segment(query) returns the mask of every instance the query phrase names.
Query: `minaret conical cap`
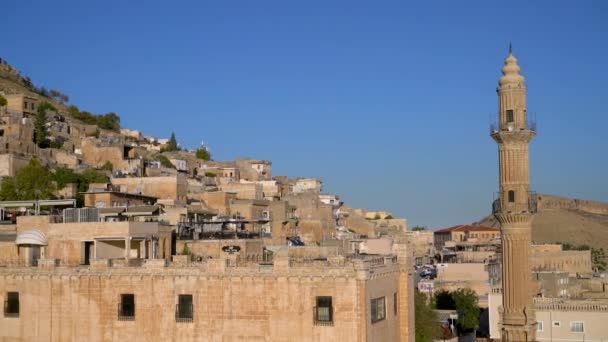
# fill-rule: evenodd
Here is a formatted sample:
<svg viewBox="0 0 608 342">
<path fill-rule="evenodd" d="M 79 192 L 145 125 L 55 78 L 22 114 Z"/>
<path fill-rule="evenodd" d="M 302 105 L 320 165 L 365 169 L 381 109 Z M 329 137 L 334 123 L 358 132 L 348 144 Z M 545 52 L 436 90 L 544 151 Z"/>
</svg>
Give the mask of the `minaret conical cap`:
<svg viewBox="0 0 608 342">
<path fill-rule="evenodd" d="M 510 44 L 509 49 L 509 54 L 505 60 L 504 65 L 502 68 L 502 72 L 503 76 L 499 79 L 499 83 L 500 87 L 508 87 L 521 85 L 522 87 L 525 79 L 520 73 L 521 69 L 517 63 L 517 59 L 515 57 L 512 53 L 512 49 Z"/>
</svg>

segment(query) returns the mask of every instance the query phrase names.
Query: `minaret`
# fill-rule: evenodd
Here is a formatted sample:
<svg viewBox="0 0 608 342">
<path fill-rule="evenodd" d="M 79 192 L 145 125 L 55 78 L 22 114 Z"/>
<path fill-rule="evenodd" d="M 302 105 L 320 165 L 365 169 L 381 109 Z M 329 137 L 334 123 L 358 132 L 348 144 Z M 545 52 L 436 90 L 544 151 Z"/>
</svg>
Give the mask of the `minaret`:
<svg viewBox="0 0 608 342">
<path fill-rule="evenodd" d="M 529 143 L 536 134 L 534 125 L 528 123 L 526 108 L 526 92 L 525 79 L 520 73 L 520 69 L 510 47 L 508 55 L 504 63 L 497 93 L 499 98 L 499 121 L 497 127 L 492 129 L 491 136 L 498 144 L 499 156 L 499 183 L 500 187 L 499 198 L 493 202 L 493 213 L 501 227 L 502 259 L 502 280 L 503 302 L 500 317 L 502 341 L 536 341 L 536 323 L 532 297 L 530 253 L 531 247 L 531 225 L 532 215 L 536 210 L 531 199 L 529 188 Z"/>
</svg>

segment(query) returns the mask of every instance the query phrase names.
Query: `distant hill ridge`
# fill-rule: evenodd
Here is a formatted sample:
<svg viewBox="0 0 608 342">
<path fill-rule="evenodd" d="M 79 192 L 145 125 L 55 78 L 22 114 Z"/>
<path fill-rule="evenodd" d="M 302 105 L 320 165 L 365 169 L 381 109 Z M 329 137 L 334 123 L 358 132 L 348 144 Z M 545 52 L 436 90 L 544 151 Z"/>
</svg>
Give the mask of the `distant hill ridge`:
<svg viewBox="0 0 608 342">
<path fill-rule="evenodd" d="M 598 248 L 608 249 L 608 203 L 595 201 L 576 199 L 546 194 L 538 194 L 538 211 L 534 216 L 532 224 L 532 240 L 536 243 L 553 243 L 557 242 L 568 243 L 575 245 L 587 245 Z M 500 227 L 493 215 L 488 215 L 472 225 L 478 225 L 494 227 Z"/>
</svg>

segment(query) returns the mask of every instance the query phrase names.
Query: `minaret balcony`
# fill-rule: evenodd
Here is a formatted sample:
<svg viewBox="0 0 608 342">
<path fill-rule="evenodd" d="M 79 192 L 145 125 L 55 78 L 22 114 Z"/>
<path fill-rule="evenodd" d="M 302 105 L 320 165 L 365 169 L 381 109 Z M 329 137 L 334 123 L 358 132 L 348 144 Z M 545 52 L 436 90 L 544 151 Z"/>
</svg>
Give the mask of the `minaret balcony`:
<svg viewBox="0 0 608 342">
<path fill-rule="evenodd" d="M 526 131 L 530 131 L 536 133 L 537 131 L 537 127 L 536 120 L 529 118 L 526 121 L 526 125 L 522 127 L 518 127 L 518 125 L 514 122 L 508 122 L 501 124 L 496 121 L 490 123 L 490 134 L 493 135 L 500 132 L 509 132 Z"/>
<path fill-rule="evenodd" d="M 506 196 L 501 196 L 501 193 L 499 192 L 494 193 L 494 199 L 492 203 L 492 214 L 507 213 L 528 213 L 532 214 L 537 212 L 538 204 L 538 196 L 536 192 L 529 191 L 527 198 L 528 198 L 527 203 L 503 201 L 501 197 L 508 197 Z"/>
</svg>

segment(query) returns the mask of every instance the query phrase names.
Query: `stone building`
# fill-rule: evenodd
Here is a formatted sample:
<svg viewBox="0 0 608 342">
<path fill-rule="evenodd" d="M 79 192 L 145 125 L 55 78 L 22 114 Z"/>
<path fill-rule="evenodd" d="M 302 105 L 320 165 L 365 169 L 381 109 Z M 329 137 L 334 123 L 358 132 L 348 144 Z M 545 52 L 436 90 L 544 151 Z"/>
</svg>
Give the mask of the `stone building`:
<svg viewBox="0 0 608 342">
<path fill-rule="evenodd" d="M 29 116 L 35 115 L 38 107 L 39 101 L 38 97 L 33 96 L 24 94 L 8 94 L 3 96 L 7 99 L 7 111 L 12 112 L 20 113 Z"/>
<path fill-rule="evenodd" d="M 96 188 L 84 193 L 84 206 L 87 207 L 106 208 L 142 205 L 151 205 L 156 203 L 157 199 L 156 197 L 149 196 L 138 193 L 121 192 L 119 189 L 115 189 L 109 184 L 104 188 Z"/>
<path fill-rule="evenodd" d="M 240 340 L 298 341 L 414 341 L 413 291 L 409 249 L 405 240 L 397 238 L 387 254 L 363 256 L 312 247 L 277 247 L 269 257 L 255 258 L 266 249 L 261 239 L 212 240 L 188 242 L 190 250 L 200 258 L 193 259 L 190 255 L 167 255 L 168 245 L 165 240 L 170 233 L 155 222 L 90 222 L 54 223 L 54 216 L 25 216 L 18 219 L 15 240 L 0 243 L 33 250 L 33 246 L 38 246 L 37 252 L 21 253 L 31 256 L 32 263 L 17 264 L 0 259 L 0 297 L 5 304 L 0 320 L 0 340 L 102 340 L 191 341 Z M 8 253 L 18 253 L 14 247 Z"/>
<path fill-rule="evenodd" d="M 592 299 L 542 298 L 533 298 L 533 303 L 536 315 L 536 322 L 535 329 L 536 341 L 604 341 L 608 335 L 608 299 Z M 499 308 L 502 302 L 502 295 L 499 288 L 489 296 L 489 317 L 490 339 L 500 339 L 501 333 L 499 322 L 500 313 Z"/>
<path fill-rule="evenodd" d="M 391 258 L 322 261 L 312 264 L 305 260 L 276 256 L 272 265 L 264 266 L 257 264 L 241 266 L 228 265 L 225 259 L 208 259 L 202 262 L 180 265 L 173 263 L 168 266 L 165 260 L 149 260 L 139 267 L 110 266 L 103 260 L 97 260 L 90 266 L 77 271 L 71 268 L 55 267 L 54 263 L 44 260 L 35 268 L 0 268 L 0 295 L 3 301 L 10 302 L 0 320 L 0 339 L 97 340 L 198 341 L 235 340 L 308 341 L 413 341 L 409 293 L 400 265 Z"/>
<path fill-rule="evenodd" d="M 462 242 L 467 241 L 480 242 L 482 243 L 491 241 L 498 238 L 500 235 L 499 229 L 490 227 L 467 225 L 456 225 L 456 226 L 440 229 L 433 232 L 433 234 L 435 249 L 439 251 L 443 248 L 448 241 Z"/>
<path fill-rule="evenodd" d="M 185 203 L 187 199 L 187 192 L 188 186 L 187 177 L 183 174 L 179 173 L 171 176 L 147 177 L 125 177 L 123 178 L 115 177 L 111 179 L 112 185 L 118 188 L 122 192 L 134 193 L 141 194 L 158 198 L 161 203 L 174 204 Z"/>
</svg>

